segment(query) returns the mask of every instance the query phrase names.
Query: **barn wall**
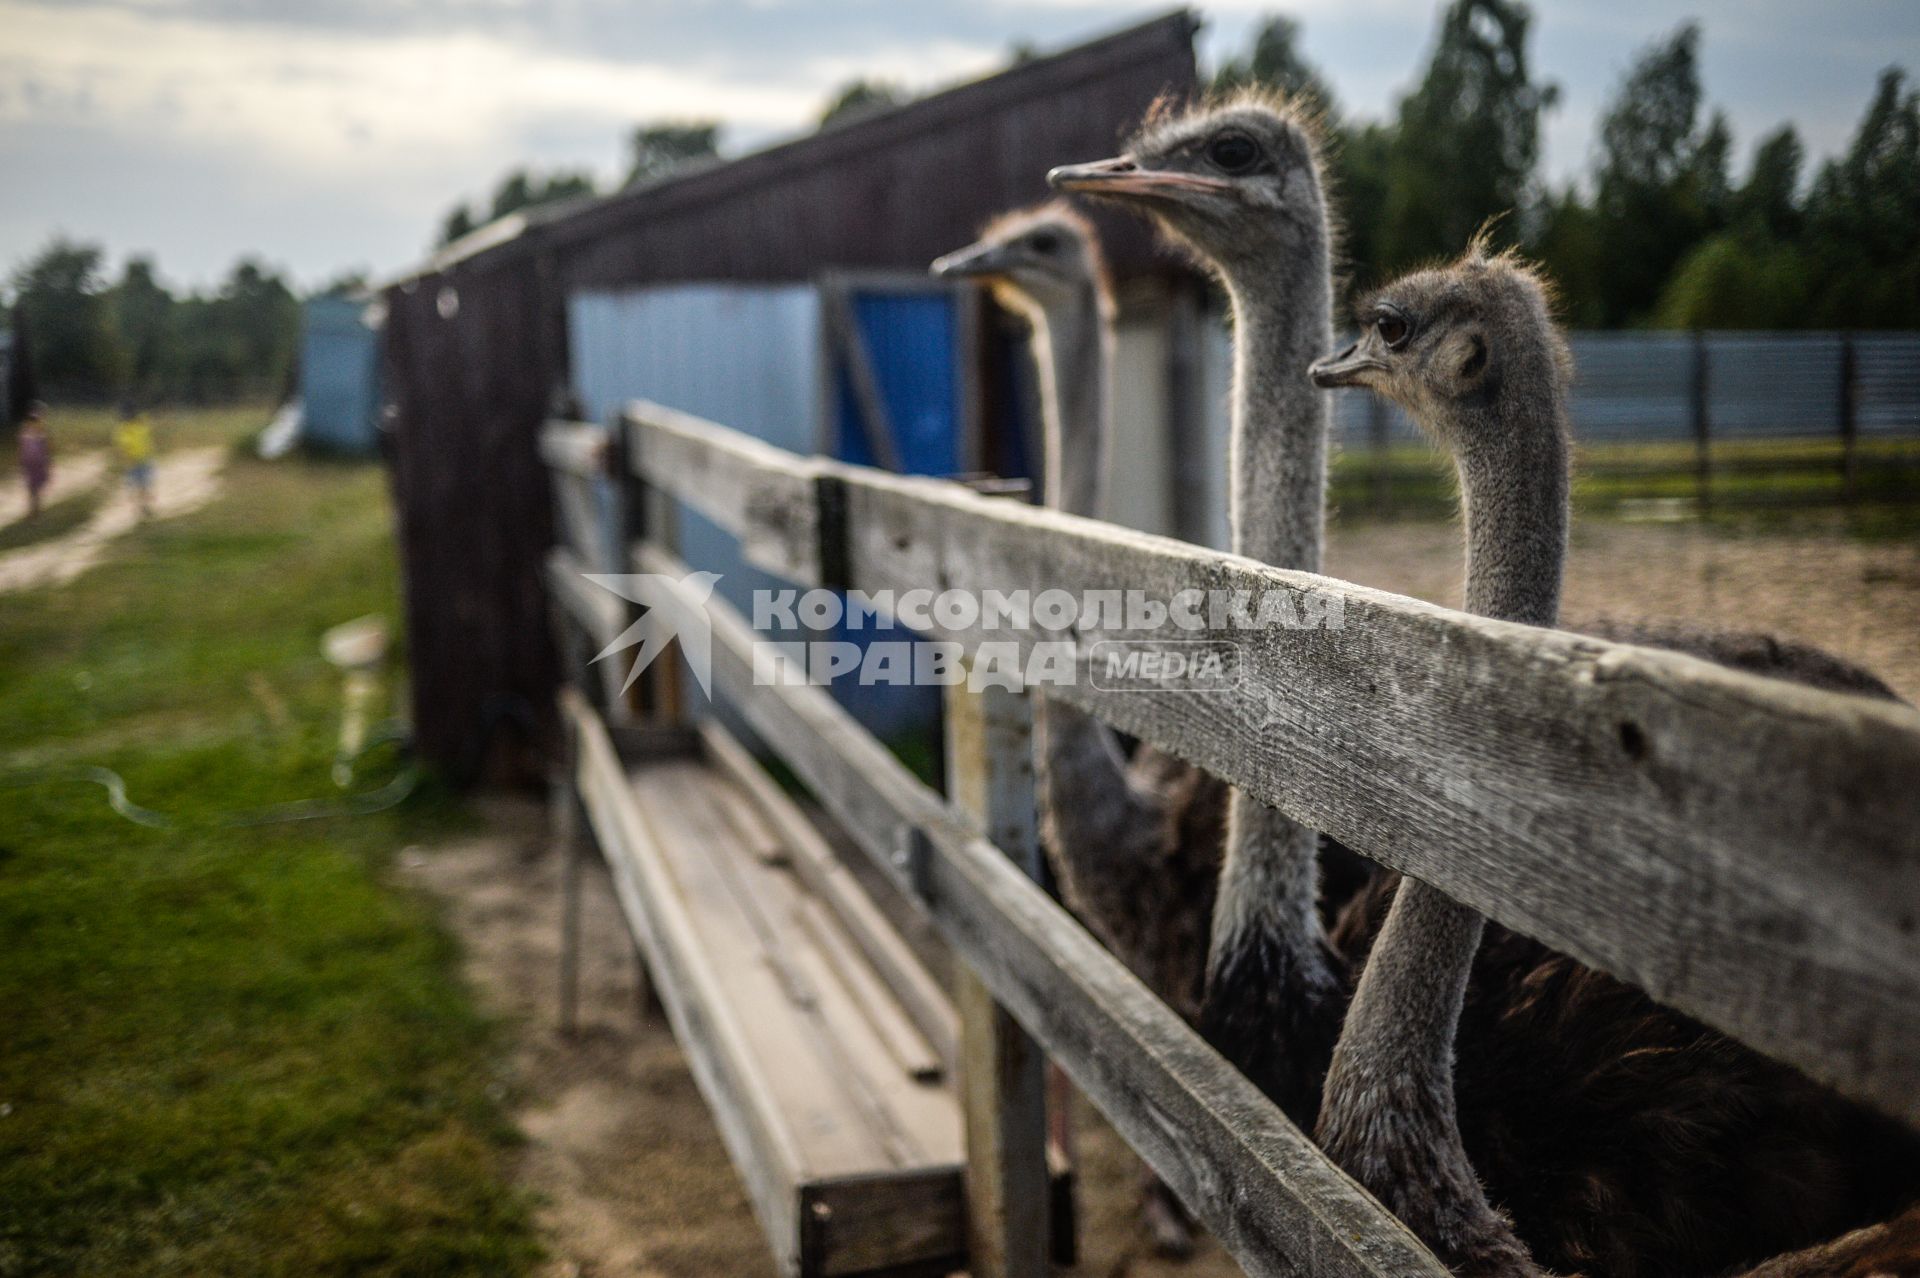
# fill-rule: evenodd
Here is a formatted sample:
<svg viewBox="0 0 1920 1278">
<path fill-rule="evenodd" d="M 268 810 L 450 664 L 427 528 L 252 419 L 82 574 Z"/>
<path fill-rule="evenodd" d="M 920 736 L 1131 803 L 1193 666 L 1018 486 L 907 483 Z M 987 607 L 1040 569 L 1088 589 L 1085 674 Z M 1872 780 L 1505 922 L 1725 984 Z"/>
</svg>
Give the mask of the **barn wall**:
<svg viewBox="0 0 1920 1278">
<path fill-rule="evenodd" d="M 551 539 L 549 484 L 536 450 L 536 432 L 563 372 L 563 341 L 537 261 L 522 259 L 496 267 L 477 266 L 389 291 L 386 382 L 395 416 L 391 460 L 405 592 L 416 742 L 423 756 L 462 775 L 525 776 L 552 732 L 551 694 L 556 672 L 540 566 Z"/>
</svg>

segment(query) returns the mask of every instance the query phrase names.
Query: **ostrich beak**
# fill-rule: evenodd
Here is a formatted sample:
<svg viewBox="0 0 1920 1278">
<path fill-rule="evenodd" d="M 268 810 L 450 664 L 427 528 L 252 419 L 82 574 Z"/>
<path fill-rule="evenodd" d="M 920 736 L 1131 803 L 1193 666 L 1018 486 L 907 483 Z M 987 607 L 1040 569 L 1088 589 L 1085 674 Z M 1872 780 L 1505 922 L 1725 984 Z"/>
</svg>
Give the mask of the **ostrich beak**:
<svg viewBox="0 0 1920 1278">
<path fill-rule="evenodd" d="M 1104 196 L 1127 197 L 1177 197 L 1184 193 L 1218 194 L 1232 189 L 1229 183 L 1192 174 L 1143 169 L 1130 154 L 1100 161 L 1055 167 L 1048 174 L 1049 184 L 1059 190 Z"/>
<path fill-rule="evenodd" d="M 1361 344 L 1357 342 L 1338 353 L 1324 357 L 1310 365 L 1309 376 L 1316 387 L 1333 388 L 1368 385 L 1370 380 L 1369 374 L 1385 371 L 1387 366 L 1383 361 L 1361 350 Z"/>
<path fill-rule="evenodd" d="M 939 278 L 973 278 L 1004 274 L 1010 269 L 1011 263 L 1004 246 L 990 243 L 979 243 L 938 258 L 929 266 L 930 273 Z"/>
</svg>

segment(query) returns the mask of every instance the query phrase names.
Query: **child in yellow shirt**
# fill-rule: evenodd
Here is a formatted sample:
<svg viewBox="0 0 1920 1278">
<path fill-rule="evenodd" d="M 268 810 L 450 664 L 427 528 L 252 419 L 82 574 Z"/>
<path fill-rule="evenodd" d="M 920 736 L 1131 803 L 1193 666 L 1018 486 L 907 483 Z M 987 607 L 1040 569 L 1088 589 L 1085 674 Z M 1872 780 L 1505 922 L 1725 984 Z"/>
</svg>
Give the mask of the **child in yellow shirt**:
<svg viewBox="0 0 1920 1278">
<path fill-rule="evenodd" d="M 143 518 L 152 515 L 153 461 L 155 447 L 151 423 L 145 414 L 139 412 L 131 402 L 123 402 L 120 408 L 120 420 L 114 431 L 114 444 L 125 467 L 126 482 L 137 500 Z"/>
</svg>

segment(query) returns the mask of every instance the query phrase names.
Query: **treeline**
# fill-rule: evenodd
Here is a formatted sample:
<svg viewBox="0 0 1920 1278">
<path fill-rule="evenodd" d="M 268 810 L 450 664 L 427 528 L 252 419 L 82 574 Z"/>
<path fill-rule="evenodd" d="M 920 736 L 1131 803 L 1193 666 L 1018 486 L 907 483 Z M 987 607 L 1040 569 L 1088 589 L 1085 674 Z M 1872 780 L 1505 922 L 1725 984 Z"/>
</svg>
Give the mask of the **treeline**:
<svg viewBox="0 0 1920 1278">
<path fill-rule="evenodd" d="M 1411 267 L 1458 252 L 1484 226 L 1498 245 L 1519 247 L 1545 265 L 1559 286 L 1565 320 L 1578 327 L 1849 328 L 1912 327 L 1920 283 L 1920 99 L 1899 67 L 1883 71 L 1847 151 L 1808 175 L 1805 148 L 1791 123 L 1758 140 L 1737 183 L 1735 144 L 1726 115 L 1710 108 L 1699 70 L 1701 29 L 1689 21 L 1639 52 L 1598 121 L 1596 158 L 1578 181 L 1556 188 L 1543 179 L 1540 162 L 1542 116 L 1559 100 L 1557 86 L 1535 75 L 1528 56 L 1533 14 L 1523 0 L 1454 0 L 1442 10 L 1428 63 L 1416 87 L 1379 120 L 1353 116 L 1299 51 L 1299 24 L 1276 16 L 1259 25 L 1249 48 L 1213 73 L 1214 90 L 1264 84 L 1308 102 L 1323 122 L 1343 226 L 1344 275 L 1354 294 Z M 631 134 L 628 185 L 716 159 L 720 124 L 709 120 L 646 124 Z M 565 172 L 541 179 L 521 169 L 502 182 L 491 201 L 491 216 L 594 191 L 586 175 Z M 826 129 L 906 100 L 896 84 L 857 78 L 834 92 L 818 116 Z M 463 204 L 442 225 L 443 244 L 482 220 Z M 1033 56 L 1016 45 L 1013 62 Z"/>
<path fill-rule="evenodd" d="M 96 401 L 127 396 L 145 402 L 203 403 L 278 398 L 289 390 L 300 328 L 300 302 L 283 277 L 254 259 L 241 259 L 215 291 L 176 295 L 159 278 L 152 258 L 129 258 L 117 280 L 106 277 L 101 246 L 58 239 L 16 271 L 11 280 L 14 322 L 24 336 L 38 393 L 50 399 Z M 347 289 L 359 282 L 349 277 L 333 287 Z"/>
<path fill-rule="evenodd" d="M 1426 261 L 1458 252 L 1490 218 L 1495 243 L 1518 246 L 1545 265 L 1559 286 L 1565 320 L 1579 327 L 1822 328 L 1913 327 L 1920 290 L 1920 100 L 1898 67 L 1882 72 L 1849 148 L 1806 180 L 1804 146 L 1790 123 L 1758 141 L 1742 181 L 1734 182 L 1734 142 L 1724 113 L 1708 109 L 1699 73 L 1700 27 L 1688 22 L 1643 50 L 1624 76 L 1598 122 L 1596 159 L 1582 181 L 1553 190 L 1539 174 L 1541 115 L 1556 104 L 1557 87 L 1534 77 L 1527 57 L 1531 12 L 1517 0 L 1456 0 L 1443 11 L 1425 76 L 1384 121 L 1352 121 L 1321 75 L 1298 53 L 1298 25 L 1282 17 L 1262 24 L 1249 51 L 1218 70 L 1216 88 L 1259 82 L 1312 101 L 1324 119 L 1338 201 L 1345 218 L 1343 245 L 1349 281 L 1356 292 Z"/>
</svg>

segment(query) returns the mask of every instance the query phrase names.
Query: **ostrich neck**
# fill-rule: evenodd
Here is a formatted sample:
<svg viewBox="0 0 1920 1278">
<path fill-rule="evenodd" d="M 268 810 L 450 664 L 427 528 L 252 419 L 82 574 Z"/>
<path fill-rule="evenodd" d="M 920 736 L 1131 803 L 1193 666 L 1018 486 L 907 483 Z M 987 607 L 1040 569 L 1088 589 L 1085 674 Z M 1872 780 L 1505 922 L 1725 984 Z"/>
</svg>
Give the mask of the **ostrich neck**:
<svg viewBox="0 0 1920 1278">
<path fill-rule="evenodd" d="M 1507 1225 L 1492 1212 L 1460 1138 L 1453 1084 L 1457 1025 L 1485 922 L 1478 912 L 1410 877 L 1402 882 L 1355 992 L 1327 1080 L 1320 1127 L 1322 1142 L 1342 1165 L 1392 1204 L 1434 1246 L 1442 1242 L 1419 1228 L 1423 1222 L 1463 1220 L 1520 1248 Z M 1512 420 L 1516 406 L 1495 404 L 1488 420 L 1461 423 L 1456 459 L 1466 516 L 1468 612 L 1541 626 L 1557 621 L 1568 525 L 1568 460 L 1563 406 L 1553 405 L 1549 424 Z M 1382 1106 L 1395 1110 L 1393 1120 L 1381 1121 Z"/>
<path fill-rule="evenodd" d="M 1310 384 L 1307 367 L 1331 346 L 1331 300 L 1324 252 L 1314 262 L 1299 263 L 1304 285 L 1277 288 L 1274 281 L 1227 277 L 1236 322 L 1230 452 L 1230 522 L 1234 551 L 1279 567 L 1317 572 L 1320 567 L 1323 532 L 1328 397 Z"/>
<path fill-rule="evenodd" d="M 1041 384 L 1045 487 L 1043 496 L 1046 506 L 1075 514 L 1099 518 L 1105 497 L 1110 426 L 1108 412 L 1112 336 L 1106 318 L 1107 308 L 1096 284 L 1087 281 L 1076 288 L 1069 303 L 1040 309 L 1033 326 L 1033 353 Z"/>
<path fill-rule="evenodd" d="M 1288 255 L 1288 281 L 1275 280 L 1268 270 L 1224 271 L 1233 309 L 1235 343 L 1229 464 L 1230 521 L 1233 551 L 1278 567 L 1318 572 L 1321 564 L 1328 398 L 1310 384 L 1307 369 L 1331 344 L 1331 293 L 1324 241 L 1315 249 Z M 1319 987 L 1332 981 L 1317 911 L 1317 836 L 1280 812 L 1234 792 L 1209 966 L 1218 971 L 1228 951 L 1244 945 L 1258 932 L 1288 953 L 1305 980 Z"/>
<path fill-rule="evenodd" d="M 1071 902 L 1085 910 L 1100 898 L 1096 887 L 1112 876 L 1113 860 L 1135 852 L 1152 856 L 1162 817 L 1154 796 L 1130 786 L 1124 759 L 1111 732 L 1099 719 L 1043 695 L 1036 699 L 1034 730 L 1046 843 Z M 1105 495 L 1109 433 L 1108 396 L 1112 343 L 1108 301 L 1091 281 L 1076 289 L 1065 304 L 1033 305 L 1031 350 L 1041 386 L 1046 506 L 1070 513 L 1097 518 Z M 1088 920 L 1113 940 L 1103 918 Z M 1123 955 L 1142 972 L 1139 955 Z"/>
</svg>

